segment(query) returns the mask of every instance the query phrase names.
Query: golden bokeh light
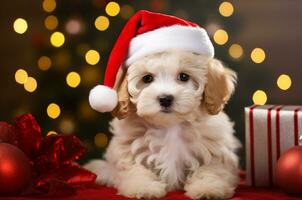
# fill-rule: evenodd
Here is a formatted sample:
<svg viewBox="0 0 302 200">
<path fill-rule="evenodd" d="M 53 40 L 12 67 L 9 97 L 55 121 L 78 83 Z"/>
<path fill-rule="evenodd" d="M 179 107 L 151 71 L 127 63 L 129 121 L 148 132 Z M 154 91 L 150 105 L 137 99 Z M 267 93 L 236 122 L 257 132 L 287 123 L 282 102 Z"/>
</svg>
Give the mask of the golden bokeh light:
<svg viewBox="0 0 302 200">
<path fill-rule="evenodd" d="M 120 7 L 118 3 L 116 2 L 112 2 L 114 1 L 110 2 L 107 4 L 105 9 L 106 13 L 110 16 L 114 16 L 118 15 L 120 11 Z"/>
<path fill-rule="evenodd" d="M 287 90 L 291 87 L 292 83 L 290 76 L 285 74 L 283 74 L 279 76 L 277 80 L 277 86 L 282 90 Z"/>
<path fill-rule="evenodd" d="M 109 19 L 105 16 L 100 16 L 96 18 L 95 22 L 95 26 L 99 31 L 103 31 L 107 30 L 110 24 Z"/>
<path fill-rule="evenodd" d="M 26 82 L 24 84 L 24 89 L 29 92 L 34 92 L 37 88 L 37 83 L 36 79 L 32 77 L 28 77 Z"/>
<path fill-rule="evenodd" d="M 55 47 L 60 47 L 64 44 L 65 40 L 65 35 L 64 37 L 63 33 L 59 32 L 55 32 L 51 35 L 50 40 L 51 44 Z"/>
<path fill-rule="evenodd" d="M 254 104 L 259 105 L 264 105 L 267 101 L 267 97 L 266 93 L 262 90 L 258 90 L 254 92 L 252 99 Z"/>
<path fill-rule="evenodd" d="M 251 53 L 251 58 L 253 62 L 258 64 L 263 62 L 265 60 L 266 54 L 265 56 L 265 51 L 263 49 L 259 48 L 255 48 Z"/>
<path fill-rule="evenodd" d="M 54 131 L 49 131 L 47 134 L 47 136 L 54 135 L 58 135 L 58 133 Z"/>
<path fill-rule="evenodd" d="M 23 84 L 27 81 L 28 77 L 28 73 L 23 69 L 18 69 L 15 73 L 15 81 L 20 84 Z"/>
<path fill-rule="evenodd" d="M 123 19 L 128 19 L 132 16 L 134 12 L 134 8 L 132 6 L 128 5 L 123 5 L 121 8 L 120 14 Z"/>
<path fill-rule="evenodd" d="M 39 69 L 40 69 L 44 71 L 48 70 L 51 66 L 52 62 L 50 58 L 46 56 L 41 56 L 38 60 L 38 65 Z"/>
<path fill-rule="evenodd" d="M 102 133 L 97 133 L 99 134 L 96 134 L 94 139 L 95 145 L 99 148 L 105 147 L 106 146 L 108 142 L 108 138 L 106 134 Z"/>
<path fill-rule="evenodd" d="M 230 2 L 225 1 L 221 3 L 219 7 L 219 11 L 222 16 L 227 17 L 231 16 L 232 15 L 234 11 L 234 7 L 233 6 Z"/>
<path fill-rule="evenodd" d="M 64 37 L 63 33 L 59 32 L 53 32 L 55 33 L 51 34 L 50 38 L 50 42 L 52 45 L 52 46 L 56 47 L 60 47 L 64 44 L 65 40 L 65 35 Z"/>
<path fill-rule="evenodd" d="M 219 45 L 225 45 L 223 44 L 227 43 L 228 39 L 228 34 L 225 30 L 221 29 L 219 29 L 214 33 L 213 38 L 216 44 L 217 43 Z"/>
<path fill-rule="evenodd" d="M 238 58 L 242 57 L 243 53 L 243 48 L 238 44 L 234 44 L 230 46 L 229 51 L 230 56 L 235 59 L 240 59 Z"/>
<path fill-rule="evenodd" d="M 81 79 L 80 75 L 76 72 L 70 72 L 66 77 L 66 82 L 68 85 L 69 86 L 73 88 L 75 88 L 80 84 L 81 80 Z"/>
<path fill-rule="evenodd" d="M 21 18 L 19 18 L 15 20 L 13 24 L 14 31 L 19 34 L 22 34 L 26 32 L 28 28 L 28 25 L 25 19 Z"/>
<path fill-rule="evenodd" d="M 86 62 L 91 65 L 95 65 L 99 62 L 100 58 L 100 57 L 99 53 L 95 50 L 94 50 L 90 49 L 92 50 L 87 51 L 85 55 Z"/>
<path fill-rule="evenodd" d="M 56 104 L 56 103 L 52 103 L 48 105 L 47 110 L 47 114 L 50 118 L 54 119 L 58 118 L 61 112 L 59 105 Z"/>
<path fill-rule="evenodd" d="M 42 4 L 42 7 L 45 12 L 51 12 L 55 10 L 56 6 L 56 1 L 54 0 L 44 0 Z"/>
<path fill-rule="evenodd" d="M 44 27 L 45 25 L 46 29 L 51 30 L 53 30 L 57 28 L 59 22 L 58 21 L 57 17 L 53 15 L 49 15 L 51 16 L 46 17 L 44 21 Z"/>
</svg>

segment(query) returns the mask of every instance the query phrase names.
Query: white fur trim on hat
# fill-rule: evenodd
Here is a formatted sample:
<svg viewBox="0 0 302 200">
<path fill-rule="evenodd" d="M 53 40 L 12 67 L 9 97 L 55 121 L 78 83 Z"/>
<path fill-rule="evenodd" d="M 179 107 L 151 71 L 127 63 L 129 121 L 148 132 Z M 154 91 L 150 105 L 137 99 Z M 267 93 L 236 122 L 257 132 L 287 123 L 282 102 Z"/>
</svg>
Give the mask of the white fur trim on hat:
<svg viewBox="0 0 302 200">
<path fill-rule="evenodd" d="M 190 51 L 211 57 L 214 57 L 214 48 L 212 42 L 211 42 L 207 33 L 204 28 L 198 27 L 191 27 L 179 25 L 172 25 L 174 26 L 165 27 L 153 30 L 142 34 L 137 36 L 131 40 L 129 47 L 127 60 L 124 62 L 127 66 L 131 65 L 135 61 L 140 58 L 151 54 L 156 53 L 162 52 L 168 50 L 176 49 Z"/>
<path fill-rule="evenodd" d="M 109 112 L 111 111 L 117 106 L 118 100 L 117 94 L 115 90 L 106 86 L 102 85 L 98 85 L 91 89 L 89 96 L 89 102 L 91 107 L 95 110 L 101 112 Z"/>
</svg>

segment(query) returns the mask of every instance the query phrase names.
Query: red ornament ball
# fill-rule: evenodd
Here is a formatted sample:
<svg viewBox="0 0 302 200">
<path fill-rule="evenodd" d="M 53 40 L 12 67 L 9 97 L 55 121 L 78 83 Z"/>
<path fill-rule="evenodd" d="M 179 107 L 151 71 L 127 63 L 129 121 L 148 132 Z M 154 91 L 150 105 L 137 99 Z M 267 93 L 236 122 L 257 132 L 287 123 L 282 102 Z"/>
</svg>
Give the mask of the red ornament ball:
<svg viewBox="0 0 302 200">
<path fill-rule="evenodd" d="M 15 194 L 19 193 L 29 185 L 31 181 L 31 169 L 28 158 L 26 156 L 20 149 L 12 145 L 5 143 L 0 143 L 0 194 Z"/>
<path fill-rule="evenodd" d="M 276 174 L 277 182 L 281 189 L 290 194 L 302 194 L 302 146 L 295 146 L 284 153 L 279 159 L 277 163 Z"/>
</svg>

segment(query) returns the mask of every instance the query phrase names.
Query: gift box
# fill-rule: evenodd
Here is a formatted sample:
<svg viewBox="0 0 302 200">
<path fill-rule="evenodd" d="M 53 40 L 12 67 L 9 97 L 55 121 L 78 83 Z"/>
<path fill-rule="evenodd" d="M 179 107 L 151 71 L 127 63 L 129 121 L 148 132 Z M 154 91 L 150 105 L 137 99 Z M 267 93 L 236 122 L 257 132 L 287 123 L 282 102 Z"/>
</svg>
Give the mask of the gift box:
<svg viewBox="0 0 302 200">
<path fill-rule="evenodd" d="M 302 106 L 265 105 L 261 106 L 254 105 L 250 107 L 245 107 L 246 137 L 246 160 L 247 184 L 254 186 L 272 186 L 276 185 L 276 180 L 275 171 L 277 160 L 285 151 L 301 142 L 302 126 Z"/>
</svg>

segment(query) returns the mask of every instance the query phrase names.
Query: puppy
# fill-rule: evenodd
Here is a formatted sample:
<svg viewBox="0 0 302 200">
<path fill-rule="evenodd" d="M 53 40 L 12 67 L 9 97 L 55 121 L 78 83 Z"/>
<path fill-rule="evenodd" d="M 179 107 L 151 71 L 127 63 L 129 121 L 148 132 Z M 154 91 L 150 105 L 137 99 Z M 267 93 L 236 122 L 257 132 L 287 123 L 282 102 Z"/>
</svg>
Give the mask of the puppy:
<svg viewBox="0 0 302 200">
<path fill-rule="evenodd" d="M 177 190 L 184 190 L 186 195 L 193 199 L 222 199 L 231 198 L 238 183 L 238 159 L 235 153 L 240 144 L 234 136 L 233 124 L 225 113 L 221 111 L 233 92 L 236 81 L 236 73 L 224 67 L 220 61 L 190 52 L 174 50 L 150 55 L 142 58 L 130 65 L 127 71 L 120 70 L 115 88 L 118 92 L 119 104 L 114 113 L 115 117 L 110 124 L 113 135 L 103 160 L 94 160 L 84 166 L 98 175 L 97 179 L 98 183 L 117 188 L 119 194 L 129 197 L 149 199 L 163 197 L 168 191 Z"/>
</svg>

